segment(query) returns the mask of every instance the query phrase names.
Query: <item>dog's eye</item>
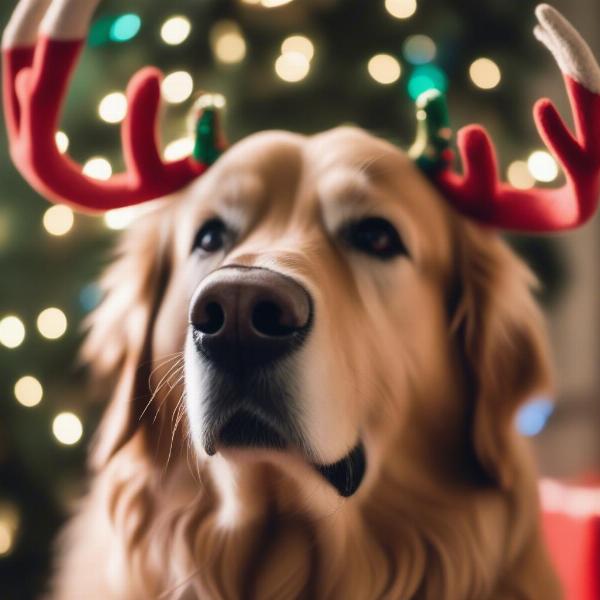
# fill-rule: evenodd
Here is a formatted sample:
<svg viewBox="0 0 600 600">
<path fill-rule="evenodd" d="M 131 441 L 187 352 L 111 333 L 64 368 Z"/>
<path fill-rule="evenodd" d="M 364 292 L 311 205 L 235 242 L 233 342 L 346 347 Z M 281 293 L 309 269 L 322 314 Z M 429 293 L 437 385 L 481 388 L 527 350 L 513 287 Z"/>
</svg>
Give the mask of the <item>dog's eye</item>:
<svg viewBox="0 0 600 600">
<path fill-rule="evenodd" d="M 402 254 L 407 255 L 409 254 L 397 231 L 393 225 L 385 219 L 378 217 L 369 217 L 351 224 L 346 231 L 346 239 L 351 246 L 360 251 L 381 259 L 389 259 Z"/>
<path fill-rule="evenodd" d="M 208 221 L 199 229 L 194 241 L 193 250 L 198 249 L 198 248 L 208 253 L 215 252 L 223 248 L 225 242 L 226 228 L 224 222 L 216 218 Z"/>
</svg>

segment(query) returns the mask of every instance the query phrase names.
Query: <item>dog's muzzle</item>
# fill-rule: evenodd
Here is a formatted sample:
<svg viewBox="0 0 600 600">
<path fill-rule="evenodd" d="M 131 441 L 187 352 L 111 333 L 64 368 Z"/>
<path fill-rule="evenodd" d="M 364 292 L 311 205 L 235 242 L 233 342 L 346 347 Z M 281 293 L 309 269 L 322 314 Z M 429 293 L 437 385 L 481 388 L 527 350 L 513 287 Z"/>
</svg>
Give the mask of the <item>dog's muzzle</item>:
<svg viewBox="0 0 600 600">
<path fill-rule="evenodd" d="M 227 266 L 214 271 L 200 284 L 191 301 L 189 315 L 192 338 L 202 366 L 205 381 L 202 444 L 208 456 L 215 454 L 219 448 L 258 448 L 279 450 L 307 448 L 307 444 L 298 423 L 301 409 L 294 387 L 299 366 L 294 356 L 309 336 L 314 320 L 313 301 L 308 291 L 292 278 L 268 269 L 255 267 Z M 335 464 L 323 465 L 312 462 L 313 467 L 343 496 L 350 496 L 357 490 L 363 478 L 366 466 L 364 447 L 360 443 Z"/>
</svg>

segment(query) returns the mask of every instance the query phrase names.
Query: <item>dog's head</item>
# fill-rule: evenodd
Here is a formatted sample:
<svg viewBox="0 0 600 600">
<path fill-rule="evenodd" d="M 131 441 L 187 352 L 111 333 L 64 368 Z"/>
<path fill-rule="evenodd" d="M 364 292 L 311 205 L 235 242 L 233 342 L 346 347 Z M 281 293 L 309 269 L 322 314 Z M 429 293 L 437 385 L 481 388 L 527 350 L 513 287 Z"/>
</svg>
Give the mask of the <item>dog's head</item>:
<svg viewBox="0 0 600 600">
<path fill-rule="evenodd" d="M 229 150 L 200 181 L 146 217 L 125 236 L 123 254 L 107 275 L 108 295 L 95 316 L 86 352 L 93 363 L 112 368 L 121 365 L 121 379 L 101 433 L 97 459 L 104 460 L 131 439 L 143 437 L 146 451 L 154 456 L 166 440 L 173 455 L 188 435 L 200 460 L 232 466 L 269 463 L 289 478 L 346 496 L 369 489 L 390 465 L 423 468 L 463 469 L 463 477 L 486 475 L 504 483 L 510 478 L 512 417 L 519 402 L 547 383 L 547 362 L 539 315 L 529 290 L 533 277 L 494 232 L 483 230 L 454 213 L 409 159 L 393 146 L 357 129 L 341 128 L 309 138 L 275 131 L 252 136 Z"/>
</svg>

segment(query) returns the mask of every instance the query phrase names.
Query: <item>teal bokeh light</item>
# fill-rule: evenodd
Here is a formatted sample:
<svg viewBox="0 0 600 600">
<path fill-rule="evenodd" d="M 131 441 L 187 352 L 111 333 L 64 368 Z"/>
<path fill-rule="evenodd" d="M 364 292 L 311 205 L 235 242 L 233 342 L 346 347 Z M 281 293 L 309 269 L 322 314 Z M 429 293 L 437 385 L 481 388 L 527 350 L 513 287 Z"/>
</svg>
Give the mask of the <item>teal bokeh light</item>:
<svg viewBox="0 0 600 600">
<path fill-rule="evenodd" d="M 109 34 L 111 41 L 120 42 L 128 41 L 134 38 L 138 33 L 141 27 L 141 19 L 137 14 L 129 13 L 120 16 L 112 23 Z"/>
<path fill-rule="evenodd" d="M 415 68 L 410 77 L 408 83 L 408 92 L 411 98 L 415 100 L 424 92 L 431 89 L 435 89 L 444 92 L 447 90 L 447 78 L 444 72 L 438 67 L 431 64 L 427 64 Z"/>
</svg>

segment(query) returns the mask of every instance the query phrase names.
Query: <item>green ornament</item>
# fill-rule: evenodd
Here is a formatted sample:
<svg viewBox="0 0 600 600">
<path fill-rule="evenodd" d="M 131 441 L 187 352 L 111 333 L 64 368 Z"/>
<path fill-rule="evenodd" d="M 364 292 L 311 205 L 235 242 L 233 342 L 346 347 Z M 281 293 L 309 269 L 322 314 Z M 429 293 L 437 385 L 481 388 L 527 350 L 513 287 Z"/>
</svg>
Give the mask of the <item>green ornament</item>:
<svg viewBox="0 0 600 600">
<path fill-rule="evenodd" d="M 222 151 L 219 147 L 218 132 L 218 122 L 217 108 L 213 106 L 208 106 L 203 109 L 201 114 L 197 120 L 195 132 L 196 136 L 193 154 L 194 159 L 199 162 L 208 166 L 213 164 L 219 157 Z"/>
<path fill-rule="evenodd" d="M 415 141 L 409 150 L 409 155 L 422 170 L 429 176 L 447 168 L 452 159 L 452 152 L 450 148 L 452 133 L 449 124 L 448 110 L 444 94 L 438 90 L 431 89 L 419 95 L 416 101 L 417 113 L 417 133 Z"/>
</svg>

